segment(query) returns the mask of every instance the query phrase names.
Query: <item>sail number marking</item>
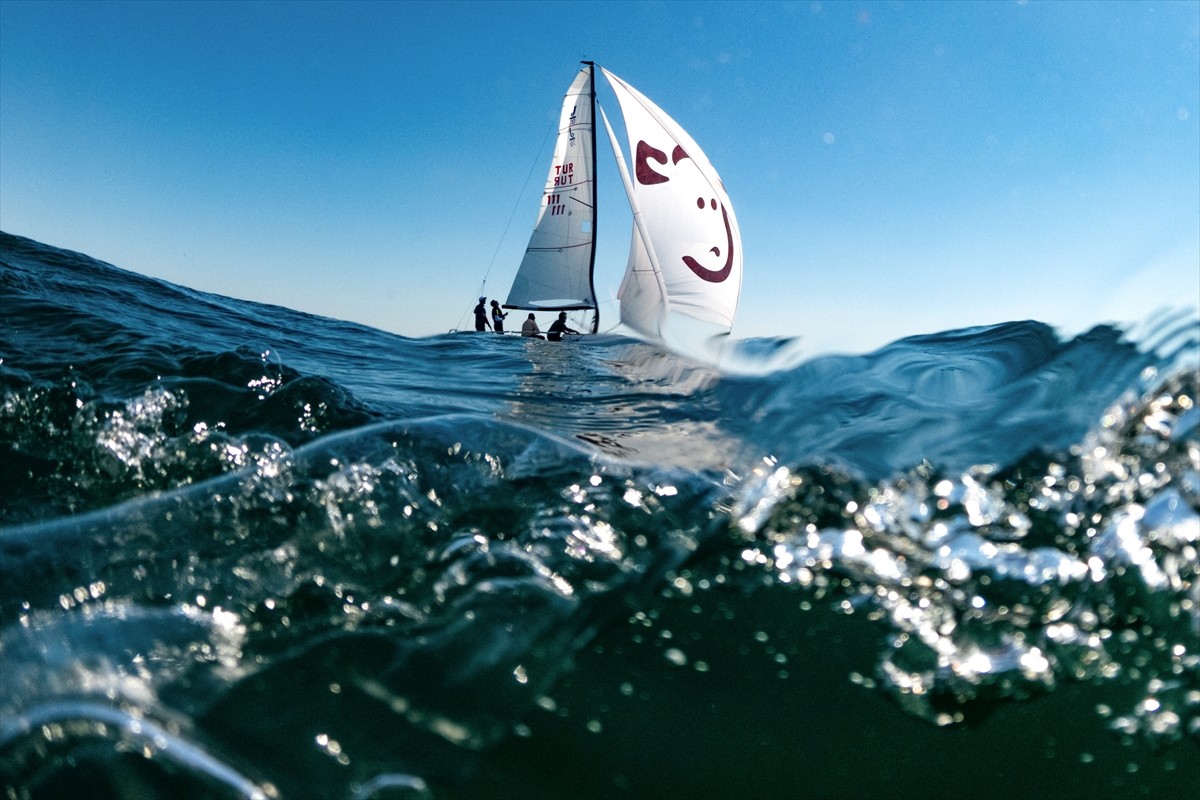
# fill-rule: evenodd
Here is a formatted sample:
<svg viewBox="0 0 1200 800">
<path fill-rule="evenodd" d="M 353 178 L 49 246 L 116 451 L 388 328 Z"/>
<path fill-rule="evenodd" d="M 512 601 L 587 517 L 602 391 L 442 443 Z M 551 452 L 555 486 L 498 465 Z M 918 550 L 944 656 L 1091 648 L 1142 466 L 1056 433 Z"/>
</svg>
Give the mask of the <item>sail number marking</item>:
<svg viewBox="0 0 1200 800">
<path fill-rule="evenodd" d="M 569 162 L 561 165 L 554 165 L 553 187 L 572 186 L 574 177 L 573 162 Z M 566 210 L 565 199 L 562 195 L 555 193 L 545 196 L 550 216 L 565 214 Z"/>
<path fill-rule="evenodd" d="M 569 162 L 561 165 L 554 165 L 555 169 L 555 173 L 553 183 L 554 186 L 563 186 L 573 184 L 573 162 Z"/>
</svg>

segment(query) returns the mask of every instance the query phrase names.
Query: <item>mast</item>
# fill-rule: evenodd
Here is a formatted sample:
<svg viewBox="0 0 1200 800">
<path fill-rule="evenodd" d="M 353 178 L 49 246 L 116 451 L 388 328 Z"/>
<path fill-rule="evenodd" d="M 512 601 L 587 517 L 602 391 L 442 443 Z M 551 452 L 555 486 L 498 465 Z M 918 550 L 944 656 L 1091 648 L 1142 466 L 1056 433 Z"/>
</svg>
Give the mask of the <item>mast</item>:
<svg viewBox="0 0 1200 800">
<path fill-rule="evenodd" d="M 595 256 L 598 227 L 598 205 L 597 201 L 598 167 L 596 148 L 596 96 L 593 61 L 581 61 L 588 67 L 590 79 L 590 95 L 592 136 L 591 137 L 592 189 L 591 203 L 593 211 L 592 226 L 593 245 L 591 251 L 589 266 L 589 284 L 595 304 L 591 333 L 596 334 L 599 328 L 599 302 L 595 292 L 594 277 Z"/>
</svg>

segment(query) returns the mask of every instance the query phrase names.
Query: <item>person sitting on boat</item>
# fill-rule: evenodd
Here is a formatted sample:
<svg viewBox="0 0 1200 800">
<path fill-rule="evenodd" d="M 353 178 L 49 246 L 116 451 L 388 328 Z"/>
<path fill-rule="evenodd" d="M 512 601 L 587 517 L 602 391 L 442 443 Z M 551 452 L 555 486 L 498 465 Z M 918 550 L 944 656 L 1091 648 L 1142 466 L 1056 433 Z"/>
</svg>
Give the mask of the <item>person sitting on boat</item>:
<svg viewBox="0 0 1200 800">
<path fill-rule="evenodd" d="M 500 333 L 504 332 L 504 321 L 508 313 L 503 313 L 497 300 L 491 300 L 491 312 L 493 327 L 495 332 Z"/>
<path fill-rule="evenodd" d="M 541 334 L 534 313 L 531 312 L 522 325 L 522 337 L 529 337 L 544 338 Z"/>
<path fill-rule="evenodd" d="M 474 310 L 475 320 L 475 327 L 476 331 L 481 332 L 491 327 L 487 319 L 486 304 L 486 297 L 480 297 L 477 305 Z"/>
<path fill-rule="evenodd" d="M 564 311 L 559 313 L 558 317 L 551 325 L 547 334 L 547 339 L 551 341 L 561 341 L 563 334 L 578 334 L 579 332 L 571 328 L 566 325 L 567 313 Z"/>
</svg>

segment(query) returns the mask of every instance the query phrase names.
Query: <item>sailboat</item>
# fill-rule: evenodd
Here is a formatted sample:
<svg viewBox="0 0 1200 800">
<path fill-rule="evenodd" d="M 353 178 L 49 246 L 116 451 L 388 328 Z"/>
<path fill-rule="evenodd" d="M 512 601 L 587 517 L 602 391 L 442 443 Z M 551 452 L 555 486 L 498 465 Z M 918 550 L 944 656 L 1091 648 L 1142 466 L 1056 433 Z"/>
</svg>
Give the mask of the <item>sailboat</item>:
<svg viewBox="0 0 1200 800">
<path fill-rule="evenodd" d="M 594 281 L 597 226 L 596 113 L 599 109 L 632 212 L 633 226 L 628 262 L 618 295 L 621 323 L 644 337 L 662 341 L 668 322 L 680 315 L 714 327 L 713 333 L 730 333 L 741 287 L 743 265 L 740 233 L 732 205 L 717 173 L 699 146 L 670 116 L 626 82 L 603 67 L 599 68 L 619 102 L 633 162 L 632 175 L 605 111 L 596 102 L 594 62 L 585 61 L 564 96 L 557 137 L 537 219 L 504 308 L 538 311 L 592 311 L 591 333 L 597 333 L 600 323 Z"/>
</svg>

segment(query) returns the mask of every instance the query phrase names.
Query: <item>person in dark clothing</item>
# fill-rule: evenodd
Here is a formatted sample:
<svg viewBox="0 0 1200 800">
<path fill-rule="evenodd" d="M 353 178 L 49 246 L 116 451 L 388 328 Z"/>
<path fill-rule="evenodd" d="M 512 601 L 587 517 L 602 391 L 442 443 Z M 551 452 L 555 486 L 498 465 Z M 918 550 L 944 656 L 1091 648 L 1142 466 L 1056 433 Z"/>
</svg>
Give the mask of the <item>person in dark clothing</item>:
<svg viewBox="0 0 1200 800">
<path fill-rule="evenodd" d="M 504 331 L 504 320 L 508 314 L 502 312 L 499 304 L 497 300 L 491 300 L 491 313 L 494 332 L 501 333 Z"/>
<path fill-rule="evenodd" d="M 477 305 L 474 310 L 475 320 L 475 330 L 481 332 L 491 327 L 487 318 L 486 301 L 486 297 L 480 297 Z"/>
<path fill-rule="evenodd" d="M 550 326 L 547 333 L 547 339 L 550 341 L 561 341 L 563 334 L 578 334 L 579 332 L 567 326 L 566 321 L 567 315 L 565 311 L 559 313 L 558 317 Z"/>
</svg>

